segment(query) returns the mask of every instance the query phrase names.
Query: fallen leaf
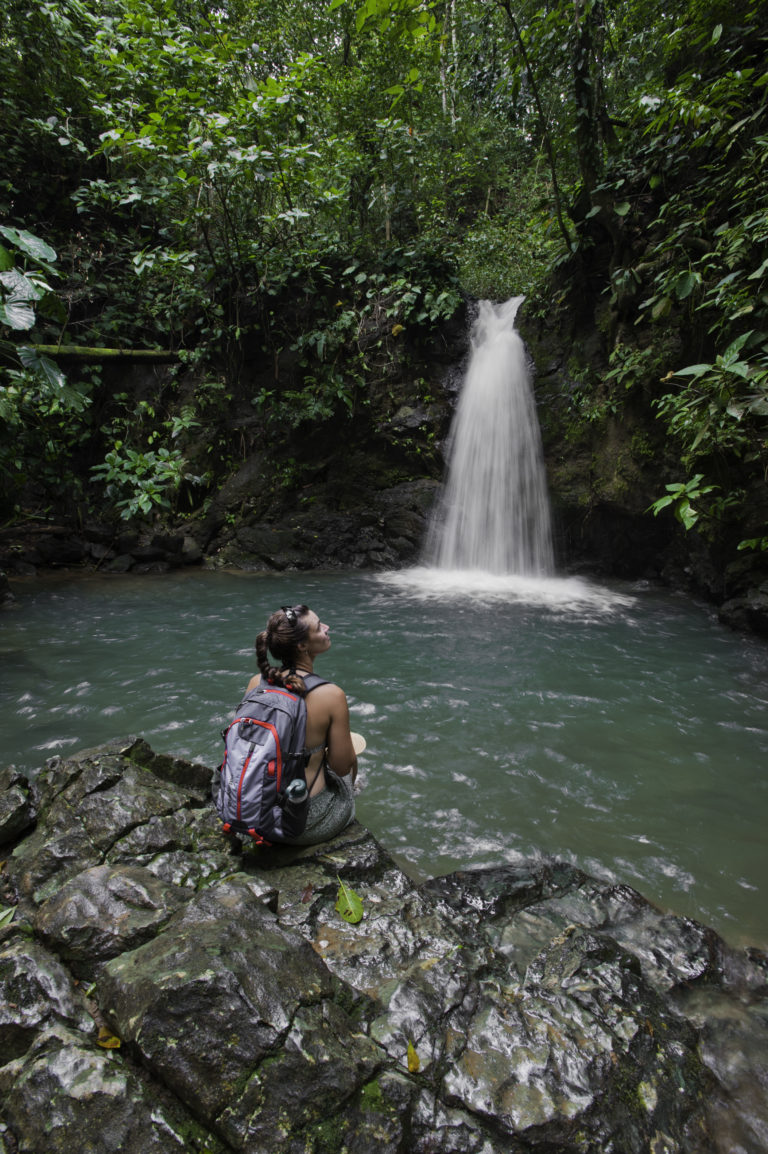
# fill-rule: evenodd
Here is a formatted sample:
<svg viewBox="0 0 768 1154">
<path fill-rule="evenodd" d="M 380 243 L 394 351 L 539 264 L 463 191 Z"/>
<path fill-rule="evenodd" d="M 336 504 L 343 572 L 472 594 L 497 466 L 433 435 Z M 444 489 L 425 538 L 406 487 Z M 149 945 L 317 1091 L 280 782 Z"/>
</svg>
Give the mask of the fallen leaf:
<svg viewBox="0 0 768 1154">
<path fill-rule="evenodd" d="M 338 876 L 339 888 L 335 909 L 346 922 L 353 924 L 357 923 L 363 918 L 363 905 L 361 900 L 355 892 L 344 884 Z"/>
<path fill-rule="evenodd" d="M 121 1040 L 115 1035 L 105 1026 L 100 1026 L 98 1035 L 97 1042 L 100 1047 L 107 1049 L 118 1049 L 121 1045 Z"/>
<path fill-rule="evenodd" d="M 407 1066 L 410 1073 L 417 1073 L 420 1068 L 420 1060 L 417 1052 L 412 1042 L 409 1039 L 407 1050 Z"/>
</svg>

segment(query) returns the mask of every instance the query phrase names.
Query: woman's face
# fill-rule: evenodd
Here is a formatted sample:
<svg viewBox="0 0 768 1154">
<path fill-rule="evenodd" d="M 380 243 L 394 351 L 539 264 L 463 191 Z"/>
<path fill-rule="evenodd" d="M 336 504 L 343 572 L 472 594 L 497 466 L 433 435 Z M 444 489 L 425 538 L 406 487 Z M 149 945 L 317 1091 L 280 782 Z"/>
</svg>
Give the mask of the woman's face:
<svg viewBox="0 0 768 1154">
<path fill-rule="evenodd" d="M 331 645 L 328 626 L 320 621 L 316 613 L 310 611 L 306 619 L 308 630 L 307 635 L 303 644 L 306 645 L 308 655 L 313 658 L 329 649 Z"/>
</svg>

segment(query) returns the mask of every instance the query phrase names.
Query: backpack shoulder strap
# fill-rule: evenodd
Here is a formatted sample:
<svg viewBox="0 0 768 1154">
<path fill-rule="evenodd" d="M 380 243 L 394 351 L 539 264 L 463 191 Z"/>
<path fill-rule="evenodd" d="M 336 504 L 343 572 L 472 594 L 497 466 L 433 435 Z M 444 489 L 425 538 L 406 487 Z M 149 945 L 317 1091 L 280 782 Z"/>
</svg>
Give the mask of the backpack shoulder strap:
<svg viewBox="0 0 768 1154">
<path fill-rule="evenodd" d="M 321 685 L 328 684 L 327 680 L 322 678 L 312 673 L 304 675 L 304 680 L 306 687 L 306 695 Z M 325 741 L 316 746 L 305 750 L 306 755 L 309 757 L 313 754 L 325 749 Z"/>
<path fill-rule="evenodd" d="M 328 684 L 327 680 L 313 673 L 304 674 L 303 676 L 306 688 L 306 692 L 308 695 L 311 691 L 324 684 Z"/>
<path fill-rule="evenodd" d="M 272 685 L 262 681 L 246 694 L 237 708 L 236 715 L 239 715 L 245 705 L 251 703 L 255 703 L 263 696 L 264 692 L 280 688 Z M 329 682 L 315 674 L 308 674 L 304 676 L 306 688 L 306 696 L 314 689 Z M 291 689 L 283 691 L 300 697 L 302 696 Z"/>
</svg>

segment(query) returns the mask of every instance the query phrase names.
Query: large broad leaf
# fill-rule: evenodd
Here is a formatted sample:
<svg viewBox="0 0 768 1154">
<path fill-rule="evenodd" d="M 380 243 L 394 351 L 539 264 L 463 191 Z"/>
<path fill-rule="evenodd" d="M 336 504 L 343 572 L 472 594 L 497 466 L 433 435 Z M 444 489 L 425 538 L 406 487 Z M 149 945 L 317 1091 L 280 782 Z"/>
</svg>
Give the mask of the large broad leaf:
<svg viewBox="0 0 768 1154">
<path fill-rule="evenodd" d="M 686 299 L 698 284 L 701 279 L 695 274 L 689 270 L 682 273 L 676 278 L 673 286 L 676 297 L 680 300 Z"/>
<path fill-rule="evenodd" d="M 35 315 L 34 311 L 27 301 L 22 299 L 10 298 L 4 302 L 0 302 L 0 323 L 14 330 L 21 331 L 31 329 L 35 322 Z"/>
<path fill-rule="evenodd" d="M 62 389 L 66 382 L 65 376 L 54 362 L 46 356 L 39 353 L 34 347 L 26 346 L 21 346 L 18 350 L 19 359 L 25 368 L 46 379 L 48 383 L 57 389 Z"/>
<path fill-rule="evenodd" d="M 0 271 L 0 283 L 8 292 L 11 297 L 30 301 L 41 299 L 45 289 L 28 277 L 22 272 L 16 268 Z"/>
<path fill-rule="evenodd" d="M 8 226 L 0 226 L 0 233 L 18 249 L 23 252 L 42 262 L 49 262 L 56 261 L 57 257 L 56 251 L 38 237 L 25 230 L 16 229 Z"/>
</svg>

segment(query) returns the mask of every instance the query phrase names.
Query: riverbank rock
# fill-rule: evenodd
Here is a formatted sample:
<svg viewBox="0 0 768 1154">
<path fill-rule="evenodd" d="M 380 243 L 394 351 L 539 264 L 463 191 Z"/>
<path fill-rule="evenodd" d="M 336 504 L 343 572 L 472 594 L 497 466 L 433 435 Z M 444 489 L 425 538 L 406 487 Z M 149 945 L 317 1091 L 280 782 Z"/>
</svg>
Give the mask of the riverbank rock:
<svg viewBox="0 0 768 1154">
<path fill-rule="evenodd" d="M 0 877 L 5 914 L 0 930 L 0 1150 L 28 1154 L 78 1149 L 99 1151 L 315 1154 L 497 1154 L 539 1151 L 692 1154 L 764 1151 L 768 1142 L 766 957 L 732 950 L 705 926 L 658 911 L 631 888 L 599 881 L 560 861 L 532 860 L 415 883 L 358 822 L 323 846 L 255 851 L 221 835 L 210 804 L 208 769 L 154 753 L 143 741 L 134 739 L 50 761 L 33 784 L 6 771 L 21 816 L 0 829 L 6 860 Z M 335 910 L 340 880 L 361 898 L 364 915 L 353 925 Z"/>
<path fill-rule="evenodd" d="M 14 595 L 10 587 L 6 573 L 0 570 L 0 608 L 14 604 L 15 599 Z"/>
<path fill-rule="evenodd" d="M 130 531 L 123 527 L 99 523 L 87 524 L 81 527 L 51 522 L 32 522 L 0 531 L 0 565 L 4 571 L 0 576 L 0 605 L 7 596 L 12 600 L 12 593 L 7 583 L 7 576 L 32 576 L 38 571 L 78 568 L 119 574 L 131 571 L 135 573 L 165 572 L 202 561 L 202 551 L 196 541 L 182 530 L 178 532 Z"/>
<path fill-rule="evenodd" d="M 720 606 L 718 613 L 719 620 L 737 631 L 752 632 L 768 638 L 768 580 L 764 580 L 761 585 L 748 589 L 743 595 L 732 598 Z"/>
</svg>

